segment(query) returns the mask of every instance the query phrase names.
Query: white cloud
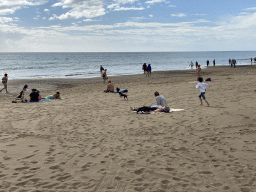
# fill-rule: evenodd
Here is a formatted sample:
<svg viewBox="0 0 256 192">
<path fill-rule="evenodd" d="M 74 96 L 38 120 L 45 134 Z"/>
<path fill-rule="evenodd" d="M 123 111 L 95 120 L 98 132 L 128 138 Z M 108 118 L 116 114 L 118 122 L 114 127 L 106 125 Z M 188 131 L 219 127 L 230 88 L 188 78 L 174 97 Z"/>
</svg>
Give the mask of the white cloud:
<svg viewBox="0 0 256 192">
<path fill-rule="evenodd" d="M 44 20 L 47 18 L 45 17 L 41 18 Z"/>
<path fill-rule="evenodd" d="M 38 1 L 32 0 L 0 0 L 0 15 L 6 15 L 14 13 L 16 10 L 20 9 L 25 6 L 34 6 L 43 4 L 47 2 L 49 0 L 36 0 Z"/>
<path fill-rule="evenodd" d="M 167 7 L 173 7 L 173 8 L 177 6 L 174 5 L 170 5 Z"/>
<path fill-rule="evenodd" d="M 65 20 L 63 19 L 73 18 L 78 19 L 83 17 L 87 18 L 91 18 L 101 16 L 106 14 L 105 11 L 105 9 L 103 7 L 103 1 L 101 0 L 61 0 L 61 2 L 53 4 L 52 6 L 54 7 L 57 6 L 61 6 L 64 8 L 71 8 L 71 10 L 59 16 L 51 17 L 51 20 L 56 19 Z"/>
<path fill-rule="evenodd" d="M 133 7 L 117 7 L 119 8 L 115 8 L 114 11 L 121 11 L 134 10 L 143 10 L 146 8 L 140 7 L 139 8 Z"/>
<path fill-rule="evenodd" d="M 250 42 L 256 42 L 256 37 L 255 33 L 256 29 L 255 23 L 256 17 L 256 13 L 252 13 L 248 15 L 238 15 L 230 18 L 214 26 L 210 26 L 198 25 L 198 23 L 207 23 L 208 21 L 201 19 L 191 22 L 169 23 L 155 23 L 133 22 L 117 23 L 113 25 L 94 25 L 61 27 L 60 25 L 28 29 L 12 25 L 10 18 L 10 22 L 0 23 L 0 33 L 3 37 L 0 41 L 0 51 L 6 50 L 13 51 L 101 51 L 167 51 L 188 50 L 192 50 L 196 51 L 203 47 L 208 47 L 204 50 L 230 50 L 245 49 L 249 50 L 249 47 L 256 47 Z M 197 44 L 197 48 L 193 47 Z"/>
<path fill-rule="evenodd" d="M 252 7 L 250 8 L 243 9 L 241 10 L 248 11 L 255 11 L 256 9 L 256 7 Z"/>
<path fill-rule="evenodd" d="M 92 22 L 94 20 L 90 19 L 86 19 L 82 21 L 88 22 Z"/>
<path fill-rule="evenodd" d="M 5 23 L 12 22 L 14 20 L 12 18 L 6 17 L 0 17 L 0 23 Z"/>
<path fill-rule="evenodd" d="M 45 12 L 49 12 L 49 9 L 44 9 Z"/>
<path fill-rule="evenodd" d="M 186 17 L 186 14 L 184 13 L 179 13 L 177 14 L 171 14 L 171 16 L 176 17 Z"/>
<path fill-rule="evenodd" d="M 144 3 L 151 4 L 158 3 L 165 2 L 165 0 L 150 0 L 152 1 L 147 1 Z"/>
<path fill-rule="evenodd" d="M 153 16 L 154 15 L 150 15 L 148 16 L 152 18 Z"/>
<path fill-rule="evenodd" d="M 121 4 L 133 3 L 139 0 L 114 0 L 116 3 Z"/>
</svg>

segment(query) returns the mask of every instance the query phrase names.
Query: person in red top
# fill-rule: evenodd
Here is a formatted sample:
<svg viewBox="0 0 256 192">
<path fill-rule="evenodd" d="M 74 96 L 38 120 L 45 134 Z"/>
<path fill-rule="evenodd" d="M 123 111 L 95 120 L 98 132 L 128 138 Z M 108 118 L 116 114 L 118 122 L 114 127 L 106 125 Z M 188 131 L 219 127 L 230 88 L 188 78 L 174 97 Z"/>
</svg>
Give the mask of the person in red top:
<svg viewBox="0 0 256 192">
<path fill-rule="evenodd" d="M 105 93 L 110 92 L 114 92 L 114 85 L 110 82 L 112 81 L 108 81 L 108 83 L 107 90 L 104 90 Z"/>
</svg>

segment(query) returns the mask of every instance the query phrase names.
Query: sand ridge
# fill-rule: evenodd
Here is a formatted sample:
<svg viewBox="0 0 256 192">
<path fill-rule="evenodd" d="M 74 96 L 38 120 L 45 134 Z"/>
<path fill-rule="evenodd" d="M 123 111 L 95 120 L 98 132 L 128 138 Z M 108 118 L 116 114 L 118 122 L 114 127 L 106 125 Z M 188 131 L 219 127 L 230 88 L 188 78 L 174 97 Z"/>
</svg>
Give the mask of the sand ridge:
<svg viewBox="0 0 256 192">
<path fill-rule="evenodd" d="M 57 90 L 67 99 L 37 103 L 11 103 L 15 89 L 9 94 L 1 93 L 0 100 L 1 104 L 0 145 L 0 191 L 51 191 L 126 192 L 143 191 L 148 192 L 159 191 L 205 192 L 220 191 L 256 191 L 255 164 L 256 159 L 255 150 L 256 145 L 255 132 L 255 65 L 232 69 L 225 67 L 210 68 L 203 70 L 203 78 L 210 77 L 219 81 L 213 82 L 208 82 L 209 86 L 206 95 L 211 107 L 201 106 L 198 98 L 199 92 L 191 82 L 197 80 L 195 71 L 156 72 L 152 74 L 152 78 L 146 78 L 142 75 L 134 76 L 108 77 L 117 87 L 128 89 L 128 101 L 124 100 L 116 94 L 102 92 L 106 87 L 100 78 L 91 80 L 81 79 L 47 80 L 29 81 L 34 86 L 41 86 L 41 94 L 46 96 Z M 154 91 L 158 91 L 165 96 L 170 107 L 185 110 L 166 114 L 139 115 L 129 110 L 130 106 L 139 107 L 145 105 L 155 104 Z M 27 80 L 19 81 L 21 87 Z M 16 85 L 14 80 L 9 86 Z"/>
</svg>

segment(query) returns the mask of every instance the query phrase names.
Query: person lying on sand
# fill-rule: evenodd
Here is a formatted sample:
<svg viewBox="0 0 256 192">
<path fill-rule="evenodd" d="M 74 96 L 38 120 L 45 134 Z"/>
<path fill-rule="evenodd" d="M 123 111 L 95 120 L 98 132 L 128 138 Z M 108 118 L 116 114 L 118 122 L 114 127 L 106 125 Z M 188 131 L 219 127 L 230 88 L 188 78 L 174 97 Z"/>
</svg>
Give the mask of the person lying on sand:
<svg viewBox="0 0 256 192">
<path fill-rule="evenodd" d="M 60 94 L 61 93 L 57 92 L 51 96 L 50 95 L 50 99 L 61 99 Z"/>
<path fill-rule="evenodd" d="M 157 106 L 145 107 L 146 106 L 138 108 L 134 107 L 130 107 L 130 108 L 132 111 L 136 111 L 138 113 L 150 113 L 165 112 L 169 112 L 170 110 L 171 109 L 164 107 L 166 106 L 159 106 L 155 107 Z"/>
</svg>

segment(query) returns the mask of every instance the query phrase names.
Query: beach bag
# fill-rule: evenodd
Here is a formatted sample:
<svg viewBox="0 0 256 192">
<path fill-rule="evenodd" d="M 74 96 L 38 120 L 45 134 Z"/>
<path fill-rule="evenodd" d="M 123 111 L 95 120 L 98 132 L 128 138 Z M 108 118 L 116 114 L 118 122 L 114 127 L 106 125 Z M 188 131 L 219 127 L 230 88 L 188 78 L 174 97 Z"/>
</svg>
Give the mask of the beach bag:
<svg viewBox="0 0 256 192">
<path fill-rule="evenodd" d="M 3 80 L 2 79 L 2 83 L 5 84 L 5 81 Z"/>
<path fill-rule="evenodd" d="M 208 78 L 204 81 L 211 81 L 211 78 Z"/>
</svg>

